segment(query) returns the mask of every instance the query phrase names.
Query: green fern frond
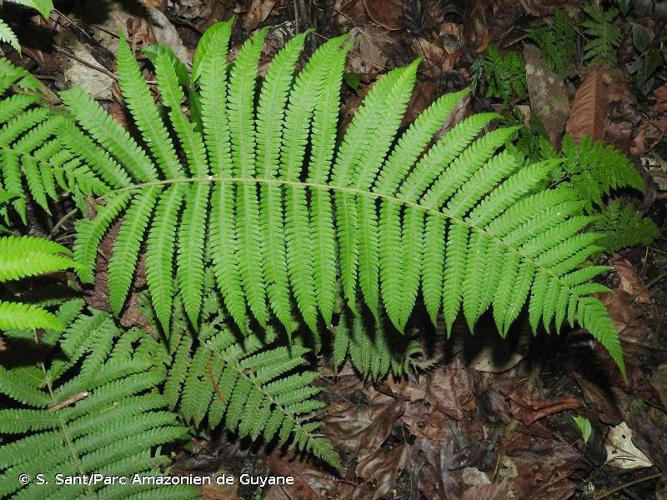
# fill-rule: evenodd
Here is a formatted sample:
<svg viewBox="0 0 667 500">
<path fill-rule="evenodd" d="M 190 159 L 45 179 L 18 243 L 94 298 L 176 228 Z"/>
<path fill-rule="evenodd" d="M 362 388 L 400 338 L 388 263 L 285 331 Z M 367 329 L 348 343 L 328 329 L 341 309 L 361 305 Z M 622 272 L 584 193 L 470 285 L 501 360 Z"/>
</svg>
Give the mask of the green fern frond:
<svg viewBox="0 0 667 500">
<path fill-rule="evenodd" d="M 54 242 L 34 237 L 10 237 L 0 237 L 0 282 L 16 280 L 75 267 L 77 266 L 70 258 L 71 252 L 66 248 Z M 0 330 L 38 328 L 60 330 L 62 325 L 56 316 L 42 308 L 34 305 L 15 303 L 0 301 Z"/>
<path fill-rule="evenodd" d="M 392 328 L 391 324 L 383 317 L 371 324 L 362 316 L 349 313 L 340 317 L 339 322 L 334 329 L 332 360 L 334 371 L 338 371 L 348 357 L 357 372 L 364 378 L 370 377 L 376 382 L 387 376 L 390 372 L 396 377 L 404 376 L 413 371 L 417 363 L 416 356 L 424 354 L 417 338 L 410 335 L 404 335 Z"/>
<path fill-rule="evenodd" d="M 558 8 L 554 11 L 553 18 L 548 26 L 527 29 L 526 33 L 531 40 L 536 43 L 554 71 L 564 75 L 567 74 L 572 67 L 575 59 L 577 48 L 577 33 L 568 15 L 562 10 Z"/>
<path fill-rule="evenodd" d="M 506 108 L 512 101 L 525 99 L 528 95 L 525 73 L 525 63 L 521 54 L 515 51 L 509 51 L 504 57 L 495 45 L 490 44 L 483 57 L 475 61 L 471 67 L 471 82 L 473 91 L 476 92 L 481 81 L 485 83 L 485 97 L 490 98 L 499 98 Z"/>
<path fill-rule="evenodd" d="M 640 192 L 644 191 L 644 180 L 637 170 L 628 158 L 613 147 L 605 144 L 601 141 L 594 142 L 588 137 L 583 138 L 577 145 L 570 136 L 565 136 L 562 146 L 562 155 L 564 160 L 560 169 L 554 171 L 554 181 L 559 182 L 566 181 L 578 192 L 582 200 L 586 201 L 586 209 L 590 210 L 603 205 L 603 198 L 616 190 L 628 187 Z"/>
<path fill-rule="evenodd" d="M 118 340 L 121 332 L 108 314 L 93 310 L 76 314 L 82 307 L 81 301 L 75 301 L 72 307 L 66 302 L 57 313 L 61 321 L 70 323 L 67 332 L 50 346 L 40 363 L 30 367 L 0 368 L 0 392 L 20 403 L 19 407 L 0 408 L 0 432 L 3 436 L 3 444 L 0 448 L 0 494 L 7 498 L 41 498 L 51 495 L 61 498 L 73 498 L 106 495 L 110 497 L 126 496 L 142 491 L 141 486 L 116 484 L 107 486 L 102 483 L 65 486 L 56 484 L 55 474 L 82 476 L 97 473 L 128 476 L 156 474 L 170 460 L 158 450 L 163 445 L 182 439 L 187 429 L 178 424 L 176 415 L 166 410 L 167 399 L 153 389 L 164 381 L 164 372 L 130 343 L 121 344 Z M 72 356 L 82 359 L 81 373 L 68 376 L 62 368 L 62 357 Z M 40 473 L 48 483 L 23 485 L 16 479 L 21 472 L 33 477 Z M 196 498 L 197 490 L 191 488 L 179 488 L 180 498 Z M 170 487 L 160 488 L 153 485 L 153 494 L 169 494 Z M 14 346 L 10 338 L 9 351 L 19 356 L 20 344 Z M 84 342 L 68 343 L 73 335 L 79 337 Z M 70 357 L 63 365 L 70 366 L 74 363 Z"/>
<path fill-rule="evenodd" d="M 611 201 L 602 209 L 600 218 L 594 222 L 594 228 L 605 236 L 599 241 L 607 253 L 614 253 L 623 248 L 640 245 L 650 245 L 659 235 L 659 230 L 655 223 L 649 217 L 645 216 L 630 203 L 623 203 L 619 198 Z"/>
<path fill-rule="evenodd" d="M 7 43 L 12 46 L 15 50 L 20 51 L 20 44 L 18 39 L 16 35 L 10 26 L 4 21 L 0 18 L 0 42 Z"/>
<path fill-rule="evenodd" d="M 250 334 L 241 343 L 230 329 L 222 325 L 206 337 L 194 341 L 185 335 L 176 351 L 166 385 L 166 390 L 172 409 L 177 409 L 184 419 L 199 426 L 205 419 L 210 427 L 216 427 L 223 420 L 226 428 L 237 433 L 240 437 L 263 438 L 266 443 L 275 443 L 280 446 L 288 444 L 292 438 L 299 449 L 308 452 L 337 468 L 341 467 L 338 457 L 328 441 L 317 432 L 312 412 L 324 405 L 314 397 L 320 392 L 318 387 L 310 385 L 318 374 L 303 369 L 305 349 L 297 343 L 288 347 L 275 345 L 276 334 L 270 329 L 262 340 Z"/>
<path fill-rule="evenodd" d="M 584 56 L 584 60 L 589 62 L 606 63 L 614 65 L 617 59 L 616 50 L 620 46 L 622 39 L 622 34 L 620 28 L 613 23 L 618 14 L 618 10 L 614 8 L 604 10 L 596 3 L 591 3 L 583 6 L 582 9 L 586 17 L 580 24 L 581 28 L 588 39 L 587 43 L 583 46 Z"/>
<path fill-rule="evenodd" d="M 133 184 L 109 192 L 95 219 L 79 223 L 74 255 L 82 264 L 81 278 L 90 279 L 97 245 L 102 235 L 129 204 L 110 279 L 114 310 L 120 310 L 127 294 L 139 248 L 149 226 L 149 244 L 160 240 L 168 255 L 159 259 L 152 249 L 149 287 L 153 297 L 161 293 L 159 317 L 163 326 L 169 323 L 170 272 L 174 273 L 170 250 L 176 252 L 176 292 L 183 297 L 190 322 L 196 323 L 204 300 L 201 274 L 203 249 L 210 248 L 219 288 L 227 310 L 244 331 L 253 319 L 265 325 L 274 313 L 291 332 L 293 310 L 315 332 L 320 321 L 331 324 L 339 290 L 352 310 L 362 300 L 378 319 L 384 310 L 396 328 L 403 329 L 421 291 L 432 319 L 443 312 L 449 328 L 462 310 L 470 326 L 491 306 L 500 331 L 504 334 L 527 302 L 533 326 L 578 318 L 579 304 L 590 300 L 586 283 L 569 283 L 568 275 L 585 266 L 597 243 L 578 236 L 592 221 L 581 217 L 582 206 L 568 189 L 545 187 L 544 177 L 556 166 L 525 164 L 508 148 L 518 129 L 507 127 L 484 132 L 496 115 L 474 115 L 435 139 L 446 114 L 464 97 L 462 92 L 441 100 L 403 134 L 397 131 L 414 84 L 417 62 L 387 74 L 372 89 L 342 137 L 334 141 L 342 62 L 348 49 L 342 38 L 324 44 L 294 78 L 289 78 L 301 40 L 284 50 L 257 92 L 257 67 L 264 30 L 243 45 L 231 67 L 225 57 L 230 29 L 216 28 L 199 60 L 196 84 L 187 91 L 201 95 L 201 133 L 178 109 L 185 94 L 171 60 L 157 56 L 156 63 L 169 125 L 164 122 L 126 42 L 120 42 L 118 67 L 121 88 L 142 140 L 135 142 L 111 129 L 116 147 L 96 129 L 79 126 L 104 150 L 124 169 Z M 120 151 L 132 151 L 141 142 L 144 156 L 156 164 L 157 179 L 141 180 Z M 587 325 L 603 329 L 591 333 L 604 341 L 617 361 L 622 356 L 604 321 L 588 319 Z M 185 212 L 162 198 L 174 197 L 170 184 L 184 184 Z M 72 147 L 81 168 L 102 174 Z M 611 189 L 625 181 L 614 174 L 602 180 Z M 277 125 L 267 123 L 267 112 L 275 112 Z M 178 160 L 180 152 L 187 161 L 188 175 Z M 206 165 L 202 162 L 201 141 L 206 148 Z M 607 162 L 607 152 L 592 150 Z M 98 111 L 87 111 L 103 124 Z M 157 208 L 167 221 L 156 219 Z M 155 289 L 166 282 L 165 291 Z"/>
</svg>

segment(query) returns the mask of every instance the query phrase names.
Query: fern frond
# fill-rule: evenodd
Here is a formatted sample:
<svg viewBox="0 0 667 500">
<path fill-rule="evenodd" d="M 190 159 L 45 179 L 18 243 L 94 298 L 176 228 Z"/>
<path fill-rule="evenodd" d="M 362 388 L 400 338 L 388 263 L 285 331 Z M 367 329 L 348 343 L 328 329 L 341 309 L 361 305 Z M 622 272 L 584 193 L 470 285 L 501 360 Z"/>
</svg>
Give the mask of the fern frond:
<svg viewBox="0 0 667 500">
<path fill-rule="evenodd" d="M 0 282 L 14 280 L 75 267 L 77 265 L 68 257 L 72 254 L 68 249 L 54 242 L 34 237 L 10 237 L 0 237 Z M 54 330 L 60 330 L 62 326 L 61 322 L 55 315 L 40 307 L 32 305 L 0 301 L 0 330 L 38 328 Z"/>
<path fill-rule="evenodd" d="M 583 48 L 585 61 L 603 63 L 616 64 L 616 50 L 620 44 L 622 39 L 622 34 L 620 28 L 613 23 L 614 19 L 618 16 L 618 10 L 614 8 L 603 10 L 597 3 L 592 3 L 583 6 L 582 9 L 587 17 L 580 24 L 588 40 Z"/>
<path fill-rule="evenodd" d="M 613 253 L 626 247 L 641 245 L 650 245 L 659 235 L 659 230 L 655 223 L 649 217 L 645 216 L 630 203 L 624 203 L 618 199 L 614 199 L 602 211 L 600 219 L 593 223 L 595 230 L 605 235 L 600 242 L 607 253 Z"/>
<path fill-rule="evenodd" d="M 128 495 L 142 489 L 125 485 L 105 485 L 101 483 L 68 486 L 58 485 L 55 480 L 55 473 L 67 475 L 87 475 L 94 472 L 127 475 L 152 473 L 157 465 L 168 463 L 168 458 L 159 451 L 159 447 L 181 439 L 186 429 L 178 424 L 176 415 L 166 410 L 166 398 L 150 390 L 164 380 L 164 371 L 154 366 L 131 345 L 126 343 L 123 362 L 114 361 L 110 356 L 120 332 L 108 314 L 96 311 L 71 317 L 82 306 L 79 301 L 71 308 L 63 306 L 59 315 L 70 322 L 69 334 L 79 334 L 78 328 L 83 328 L 82 372 L 71 377 L 65 376 L 57 358 L 72 352 L 72 345 L 66 346 L 67 335 L 53 345 L 55 349 L 30 370 L 35 380 L 26 378 L 26 368 L 0 369 L 0 392 L 21 402 L 21 407 L 0 409 L 4 442 L 0 449 L 0 495 L 13 498 L 32 498 L 53 495 L 59 499 L 104 493 L 112 497 L 121 493 Z M 48 484 L 22 485 L 16 478 L 18 473 L 43 474 Z M 184 488 L 179 490 L 183 498 L 196 497 L 196 489 Z M 93 330 L 86 330 L 84 325 L 96 325 Z M 21 348 L 10 342 L 9 349 Z M 42 453 L 34 454 L 37 447 Z"/>
<path fill-rule="evenodd" d="M 312 420 L 312 412 L 324 404 L 313 398 L 320 392 L 318 388 L 311 385 L 317 373 L 303 370 L 305 349 L 298 344 L 287 347 L 275 347 L 275 333 L 268 331 L 263 341 L 254 335 L 246 336 L 241 344 L 232 331 L 224 327 L 216 329 L 208 338 L 199 340 L 191 351 L 192 340 L 184 338 L 174 356 L 173 367 L 167 381 L 172 407 L 176 407 L 186 420 L 199 425 L 205 418 L 211 426 L 217 426 L 224 417 L 225 427 L 238 433 L 240 437 L 262 438 L 268 443 L 276 441 L 278 445 L 288 444 L 292 435 L 300 449 L 307 451 L 336 467 L 340 467 L 339 459 L 330 444 L 318 434 Z"/>
<path fill-rule="evenodd" d="M 124 220 L 115 242 L 113 253 L 109 261 L 108 275 L 109 291 L 109 297 L 112 309 L 118 315 L 124 304 L 129 291 L 138 259 L 140 246 L 154 206 L 160 191 L 158 187 L 154 187 L 135 196 L 126 212 Z"/>
<path fill-rule="evenodd" d="M 228 114 L 230 135 L 232 150 L 232 163 L 234 176 L 241 178 L 253 178 L 256 171 L 256 137 L 254 117 L 254 104 L 256 89 L 257 67 L 264 39 L 266 35 L 266 29 L 258 31 L 253 37 L 247 40 L 239 51 L 229 76 L 228 103 Z M 257 195 L 257 186 L 253 183 L 243 183 L 237 187 L 236 211 L 237 223 L 236 231 L 238 243 L 239 259 L 239 271 L 249 307 L 260 324 L 266 324 L 267 319 L 266 302 L 266 289 L 263 273 L 263 249 L 259 221 L 259 209 Z"/>
<path fill-rule="evenodd" d="M 121 271 L 117 261 L 112 286 L 116 311 L 127 294 L 137 252 L 150 218 L 157 229 L 149 231 L 149 242 L 168 251 L 159 265 L 156 250 L 150 249 L 151 263 L 152 295 L 158 281 L 167 285 L 158 303 L 163 327 L 168 324 L 170 250 L 177 252 L 177 287 L 191 322 L 198 321 L 207 294 L 201 292 L 203 248 L 210 248 L 218 287 L 228 311 L 244 332 L 253 319 L 265 325 L 274 313 L 289 333 L 294 329 L 293 311 L 315 332 L 321 319 L 328 325 L 333 322 L 339 291 L 351 310 L 356 309 L 360 298 L 378 319 L 384 309 L 395 328 L 403 329 L 421 293 L 434 321 L 443 310 L 448 329 L 462 310 L 471 327 L 489 306 L 503 335 L 527 302 L 533 325 L 576 319 L 580 301 L 588 302 L 590 282 L 569 284 L 567 276 L 582 267 L 599 247 L 595 240 L 578 237 L 593 221 L 581 216 L 583 205 L 569 187 L 546 186 L 545 179 L 560 163 L 524 164 L 509 146 L 518 130 L 512 127 L 489 129 L 496 114 L 473 115 L 438 137 L 434 136 L 465 93 L 458 93 L 438 101 L 404 133 L 398 130 L 413 87 L 417 63 L 391 72 L 376 83 L 340 140 L 335 140 L 339 85 L 347 46 L 341 38 L 323 45 L 296 76 L 290 79 L 303 40 L 299 38 L 280 53 L 257 93 L 257 68 L 264 30 L 243 45 L 230 69 L 225 57 L 231 29 L 225 24 L 208 37 L 197 64 L 197 77 L 189 89 L 201 107 L 201 132 L 195 119 L 190 122 L 180 109 L 185 96 L 174 60 L 155 52 L 163 104 L 168 107 L 172 126 L 167 130 L 126 43 L 119 50 L 120 84 L 136 125 L 163 177 L 140 182 L 129 167 L 133 185 L 108 193 L 111 208 L 103 207 L 93 221 L 81 222 L 74 257 L 83 259 L 82 277 L 89 279 L 99 238 L 132 199 L 126 218 L 136 224 L 120 240 L 128 265 Z M 518 72 L 521 60 L 510 57 L 498 91 L 520 94 L 520 85 L 507 76 Z M 179 219 L 178 208 L 162 198 L 176 194 L 164 184 L 184 184 L 185 214 Z M 603 192 L 626 183 L 639 188 L 638 180 L 614 174 L 607 179 L 594 179 Z M 603 329 L 592 333 L 605 341 L 618 361 L 620 355 L 603 322 L 589 320 L 587 325 Z M 587 153 L 602 161 L 613 161 L 604 147 L 592 146 Z M 187 161 L 190 178 L 178 162 L 177 147 Z M 101 138 L 92 137 L 101 149 L 110 149 Z M 115 151 L 108 154 L 124 168 Z M 134 208 L 142 200 L 149 200 L 142 209 Z"/>
<path fill-rule="evenodd" d="M 423 354 L 421 347 L 417 339 L 409 335 L 403 335 L 393 329 L 384 317 L 378 319 L 372 326 L 361 315 L 346 314 L 341 316 L 339 321 L 334 330 L 334 339 L 332 365 L 335 371 L 339 370 L 346 358 L 350 359 L 353 367 L 365 378 L 370 377 L 376 382 L 387 376 L 391 372 L 394 376 L 399 377 L 409 374 L 414 367 L 413 363 L 415 356 Z"/>
<path fill-rule="evenodd" d="M 7 43 L 12 46 L 15 50 L 20 51 L 20 46 L 19 41 L 16 35 L 9 25 L 4 21 L 0 18 L 0 42 Z"/>
</svg>

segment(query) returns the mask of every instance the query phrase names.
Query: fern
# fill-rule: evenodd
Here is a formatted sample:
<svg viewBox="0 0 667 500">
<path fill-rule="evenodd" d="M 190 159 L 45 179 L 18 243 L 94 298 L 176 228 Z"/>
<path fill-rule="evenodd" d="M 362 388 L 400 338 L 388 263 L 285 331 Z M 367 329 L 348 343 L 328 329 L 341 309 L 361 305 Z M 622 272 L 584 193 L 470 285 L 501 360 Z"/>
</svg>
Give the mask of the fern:
<svg viewBox="0 0 667 500">
<path fill-rule="evenodd" d="M 108 191 L 103 168 L 97 174 L 88 169 L 85 162 L 95 167 L 104 167 L 108 159 L 105 154 L 92 147 L 89 139 L 73 129 L 70 121 L 59 113 L 51 112 L 40 101 L 39 82 L 25 70 L 14 66 L 5 59 L 0 58 L 0 86 L 3 96 L 0 112 L 0 188 L 12 198 L 11 206 L 26 224 L 26 209 L 29 197 L 46 212 L 50 213 L 49 200 L 58 199 L 58 190 L 70 191 L 79 208 L 84 211 L 86 206 L 84 197 Z M 71 154 L 63 147 L 62 137 L 76 141 L 81 158 Z M 0 213 L 6 221 L 9 214 L 0 206 Z"/>
<path fill-rule="evenodd" d="M 604 234 L 604 238 L 600 242 L 607 253 L 613 253 L 627 247 L 642 245 L 650 245 L 659 235 L 659 229 L 651 219 L 640 212 L 630 203 L 625 203 L 618 199 L 613 199 L 600 211 L 600 218 L 594 223 L 594 229 Z"/>
<path fill-rule="evenodd" d="M 528 95 L 525 73 L 525 63 L 522 56 L 518 52 L 510 51 L 503 56 L 495 45 L 491 44 L 483 56 L 475 61 L 471 67 L 471 83 L 473 92 L 476 92 L 480 82 L 485 82 L 485 97 L 490 98 L 499 98 L 505 107 L 509 106 L 512 101 L 525 99 Z"/>
<path fill-rule="evenodd" d="M 0 237 L 0 283 L 74 267 L 74 262 L 68 257 L 71 253 L 67 248 L 47 240 L 33 237 L 11 237 Z M 29 304 L 8 302 L 0 300 L 0 330 L 5 330 L 19 328 L 47 328 L 55 330 L 59 330 L 63 327 L 57 317 L 43 308 Z"/>
<path fill-rule="evenodd" d="M 603 270 L 585 265 L 600 235 L 581 233 L 591 222 L 569 188 L 544 189 L 544 182 L 554 163 L 524 165 L 509 146 L 517 130 L 509 126 L 482 133 L 495 114 L 472 115 L 437 140 L 432 137 L 466 91 L 441 97 L 401 135 L 397 131 L 413 88 L 418 62 L 384 75 L 369 93 L 342 138 L 335 140 L 343 62 L 350 46 L 341 38 L 321 46 L 295 78 L 288 78 L 300 41 L 288 45 L 274 60 L 260 88 L 256 89 L 256 60 L 264 32 L 260 32 L 244 45 L 231 66 L 226 57 L 230 28 L 216 27 L 199 59 L 196 86 L 184 89 L 170 68 L 174 59 L 156 61 L 158 81 L 169 122 L 163 120 L 125 40 L 119 44 L 118 67 L 121 89 L 141 138 L 137 142 L 77 88 L 60 94 L 76 124 L 74 136 L 88 137 L 86 150 L 66 136 L 67 150 L 100 179 L 107 179 L 104 202 L 93 219 L 79 222 L 74 252 L 83 281 L 91 281 L 96 249 L 103 234 L 122 213 L 125 217 L 116 242 L 109 271 L 110 295 L 116 313 L 124 303 L 142 242 L 161 242 L 166 255 L 148 259 L 149 291 L 153 297 L 160 296 L 159 321 L 168 326 L 170 290 L 180 295 L 191 323 L 196 323 L 202 303 L 202 251 L 209 243 L 220 292 L 237 325 L 246 332 L 251 318 L 264 325 L 275 316 L 292 332 L 296 313 L 314 331 L 330 323 L 339 293 L 353 309 L 360 298 L 377 318 L 383 308 L 396 329 L 402 330 L 420 294 L 434 319 L 442 312 L 449 330 L 461 310 L 471 328 L 489 307 L 503 336 L 528 301 L 532 327 L 576 320 L 605 345 L 622 370 L 623 362 L 618 335 L 595 297 L 590 280 Z M 202 131 L 175 106 L 187 98 L 186 91 L 201 107 Z M 177 205 L 176 185 L 182 187 L 182 210 Z M 268 116 L 279 118 L 281 125 L 268 127 Z M 104 161 L 87 164 L 92 153 Z"/>
<path fill-rule="evenodd" d="M 558 169 L 553 172 L 557 182 L 567 181 L 585 203 L 586 210 L 590 212 L 593 208 L 603 206 L 604 198 L 614 191 L 625 188 L 631 188 L 642 193 L 644 189 L 644 180 L 628 158 L 613 147 L 605 144 L 601 141 L 592 142 L 590 138 L 586 137 L 577 144 L 567 135 L 562 142 L 562 155 L 563 161 Z M 543 154 L 549 154 L 544 148 Z"/>
<path fill-rule="evenodd" d="M 58 311 L 59 320 L 68 325 L 62 335 L 48 329 L 35 347 L 47 354 L 35 364 L 23 365 L 19 362 L 24 347 L 14 340 L 35 342 L 31 332 L 11 331 L 8 351 L 3 353 L 14 367 L 0 367 L 0 392 L 17 402 L 12 407 L 0 409 L 0 429 L 4 442 L 0 449 L 0 494 L 5 498 L 69 498 L 90 497 L 119 498 L 134 494 L 151 495 L 176 495 L 180 498 L 194 498 L 198 492 L 190 487 L 123 484 L 106 485 L 100 482 L 96 484 L 63 486 L 56 483 L 55 474 L 83 476 L 98 473 L 109 476 L 160 475 L 160 469 L 170 460 L 156 448 L 183 438 L 188 430 L 178 424 L 176 415 L 167 410 L 167 399 L 155 389 L 164 381 L 165 373 L 150 353 L 157 351 L 154 341 L 144 334 L 136 335 L 136 331 L 122 332 L 107 313 L 85 308 L 83 300 L 77 299 L 63 304 Z M 17 478 L 21 472 L 32 478 L 41 473 L 48 483 L 22 485 Z"/>
<path fill-rule="evenodd" d="M 53 8 L 52 0 L 9 0 L 10 3 L 18 4 L 36 10 L 47 20 Z M 16 50 L 20 52 L 21 48 L 18 39 L 12 29 L 4 21 L 0 19 L 0 42 L 8 43 Z"/>
<path fill-rule="evenodd" d="M 658 236 L 659 230 L 650 218 L 642 216 L 632 204 L 613 197 L 619 190 L 628 189 L 642 192 L 644 188 L 644 180 L 629 159 L 612 146 L 606 145 L 601 141 L 594 142 L 587 136 L 577 144 L 567 134 L 562 143 L 562 161 L 558 167 L 553 170 L 551 182 L 557 185 L 569 186 L 576 194 L 583 204 L 584 212 L 596 218 L 590 228 L 603 235 L 598 243 L 605 252 L 612 253 L 626 247 L 643 244 L 648 245 Z M 556 159 L 556 153 L 546 139 L 540 141 L 538 157 L 544 159 Z"/>
<path fill-rule="evenodd" d="M 596 3 L 592 4 L 585 5 L 581 8 L 587 17 L 580 24 L 581 27 L 588 40 L 583 48 L 585 61 L 595 63 L 607 63 L 612 65 L 616 65 L 616 50 L 620 46 L 622 39 L 622 34 L 620 28 L 613 23 L 618 14 L 618 10 L 614 8 L 604 10 Z"/>
<path fill-rule="evenodd" d="M 301 451 L 305 451 L 339 469 L 342 465 L 329 440 L 317 432 L 319 424 L 314 418 L 313 412 L 323 407 L 324 403 L 315 398 L 321 390 L 312 384 L 318 376 L 317 372 L 304 369 L 306 349 L 298 342 L 286 346 L 278 344 L 275 331 L 271 328 L 260 336 L 253 334 L 240 339 L 220 319 L 219 306 L 215 294 L 206 294 L 214 313 L 195 339 L 178 327 L 171 341 L 173 353 L 165 386 L 165 394 L 172 409 L 177 411 L 187 421 L 199 426 L 205 421 L 211 429 L 221 424 L 242 438 L 248 437 L 254 440 L 261 438 L 267 443 L 274 443 L 280 446 L 290 443 Z M 186 320 L 184 316 L 176 322 L 183 325 Z"/>
<path fill-rule="evenodd" d="M 417 357 L 423 355 L 423 350 L 417 338 L 413 336 L 401 335 L 389 325 L 384 317 L 380 323 L 374 324 L 364 319 L 361 315 L 346 314 L 341 316 L 334 330 L 332 361 L 335 370 L 339 369 L 348 357 L 352 365 L 363 378 L 371 377 L 374 381 L 379 381 L 390 373 L 397 377 L 406 375 L 423 364 Z"/>
<path fill-rule="evenodd" d="M 577 48 L 577 34 L 570 19 L 564 11 L 557 8 L 554 12 L 553 18 L 550 24 L 544 27 L 527 29 L 526 33 L 530 39 L 536 43 L 553 69 L 560 74 L 567 74 L 572 68 L 575 59 Z"/>
</svg>

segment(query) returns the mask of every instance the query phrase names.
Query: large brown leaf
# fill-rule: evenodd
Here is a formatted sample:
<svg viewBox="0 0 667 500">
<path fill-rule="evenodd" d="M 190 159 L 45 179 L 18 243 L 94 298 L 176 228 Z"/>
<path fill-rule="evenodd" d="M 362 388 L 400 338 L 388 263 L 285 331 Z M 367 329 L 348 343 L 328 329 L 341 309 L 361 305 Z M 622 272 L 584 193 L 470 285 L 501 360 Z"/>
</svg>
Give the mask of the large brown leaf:
<svg viewBox="0 0 667 500">
<path fill-rule="evenodd" d="M 400 0 L 363 0 L 363 3 L 369 16 L 374 22 L 388 30 L 400 30 L 404 28 L 405 24 L 403 16 L 403 2 Z"/>
<path fill-rule="evenodd" d="M 601 70 L 595 69 L 586 76 L 576 93 L 574 102 L 572 106 L 570 115 L 565 126 L 565 131 L 577 141 L 589 135 L 593 140 L 601 140 L 604 136 L 607 123 L 607 112 L 608 96 L 603 79 L 603 74 Z"/>
</svg>

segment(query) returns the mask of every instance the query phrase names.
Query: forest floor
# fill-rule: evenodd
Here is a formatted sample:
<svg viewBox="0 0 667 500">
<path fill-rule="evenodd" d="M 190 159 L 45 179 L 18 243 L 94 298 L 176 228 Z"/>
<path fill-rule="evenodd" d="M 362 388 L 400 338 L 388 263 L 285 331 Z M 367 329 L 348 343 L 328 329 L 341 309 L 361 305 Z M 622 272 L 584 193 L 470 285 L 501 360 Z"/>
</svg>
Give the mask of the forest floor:
<svg viewBox="0 0 667 500">
<path fill-rule="evenodd" d="M 667 23 L 667 2 L 635 1 L 626 17 L 617 21 L 624 35 L 616 66 L 604 67 L 601 84 L 605 95 L 601 116 L 589 117 L 591 131 L 628 155 L 647 180 L 647 193 L 635 203 L 661 226 L 663 234 L 649 246 L 629 248 L 603 260 L 614 269 L 604 276 L 613 292 L 604 299 L 621 334 L 628 371 L 626 383 L 604 350 L 581 330 L 527 340 L 521 333 L 500 342 L 491 321 L 481 322 L 474 336 L 462 331 L 447 341 L 430 342 L 434 361 L 406 379 L 389 378 L 377 383 L 363 380 L 347 364 L 337 375 L 324 365 L 322 383 L 329 406 L 323 415 L 323 432 L 333 441 L 347 468 L 339 475 L 310 461 L 235 440 L 226 434 L 194 440 L 192 453 L 178 455 L 175 466 L 178 471 L 288 475 L 295 477 L 295 485 L 266 487 L 262 498 L 279 499 L 355 498 L 454 499 L 667 498 L 667 240 L 664 235 L 667 193 L 667 83 L 664 66 L 656 71 L 649 86 L 639 90 L 627 67 L 635 57 L 631 32 L 637 24 L 663 40 Z M 343 127 L 377 77 L 422 56 L 415 94 L 409 108 L 406 124 L 439 95 L 469 85 L 472 64 L 492 43 L 503 52 L 517 50 L 530 62 L 529 43 L 525 29 L 551 17 L 558 6 L 574 18 L 580 17 L 581 2 L 562 0 L 482 0 L 477 2 L 422 0 L 146 0 L 142 3 L 61 0 L 48 22 L 17 11 L 13 24 L 23 44 L 22 59 L 16 59 L 56 91 L 76 82 L 123 120 L 123 109 L 113 69 L 118 29 L 125 28 L 135 49 L 157 42 L 171 46 L 179 57 L 189 62 L 202 32 L 214 22 L 235 16 L 234 49 L 260 26 L 271 26 L 263 59 L 266 63 L 292 34 L 312 28 L 309 52 L 323 40 L 346 32 L 355 35 L 355 46 L 347 64 L 343 99 Z M 526 115 L 543 112 L 549 100 L 530 90 L 544 74 L 530 70 L 526 77 L 530 95 L 509 104 Z M 205 492 L 206 499 L 256 498 L 255 486 L 212 487 Z M 461 117 L 476 111 L 504 108 L 501 103 L 478 92 L 457 112 Z M 571 103 L 585 75 L 576 71 L 565 81 L 566 96 Z M 562 137 L 568 114 L 558 123 L 544 123 L 551 137 Z M 585 443 L 573 416 L 585 416 L 592 426 Z M 94 290 L 88 297 L 93 306 L 105 306 Z"/>
</svg>

